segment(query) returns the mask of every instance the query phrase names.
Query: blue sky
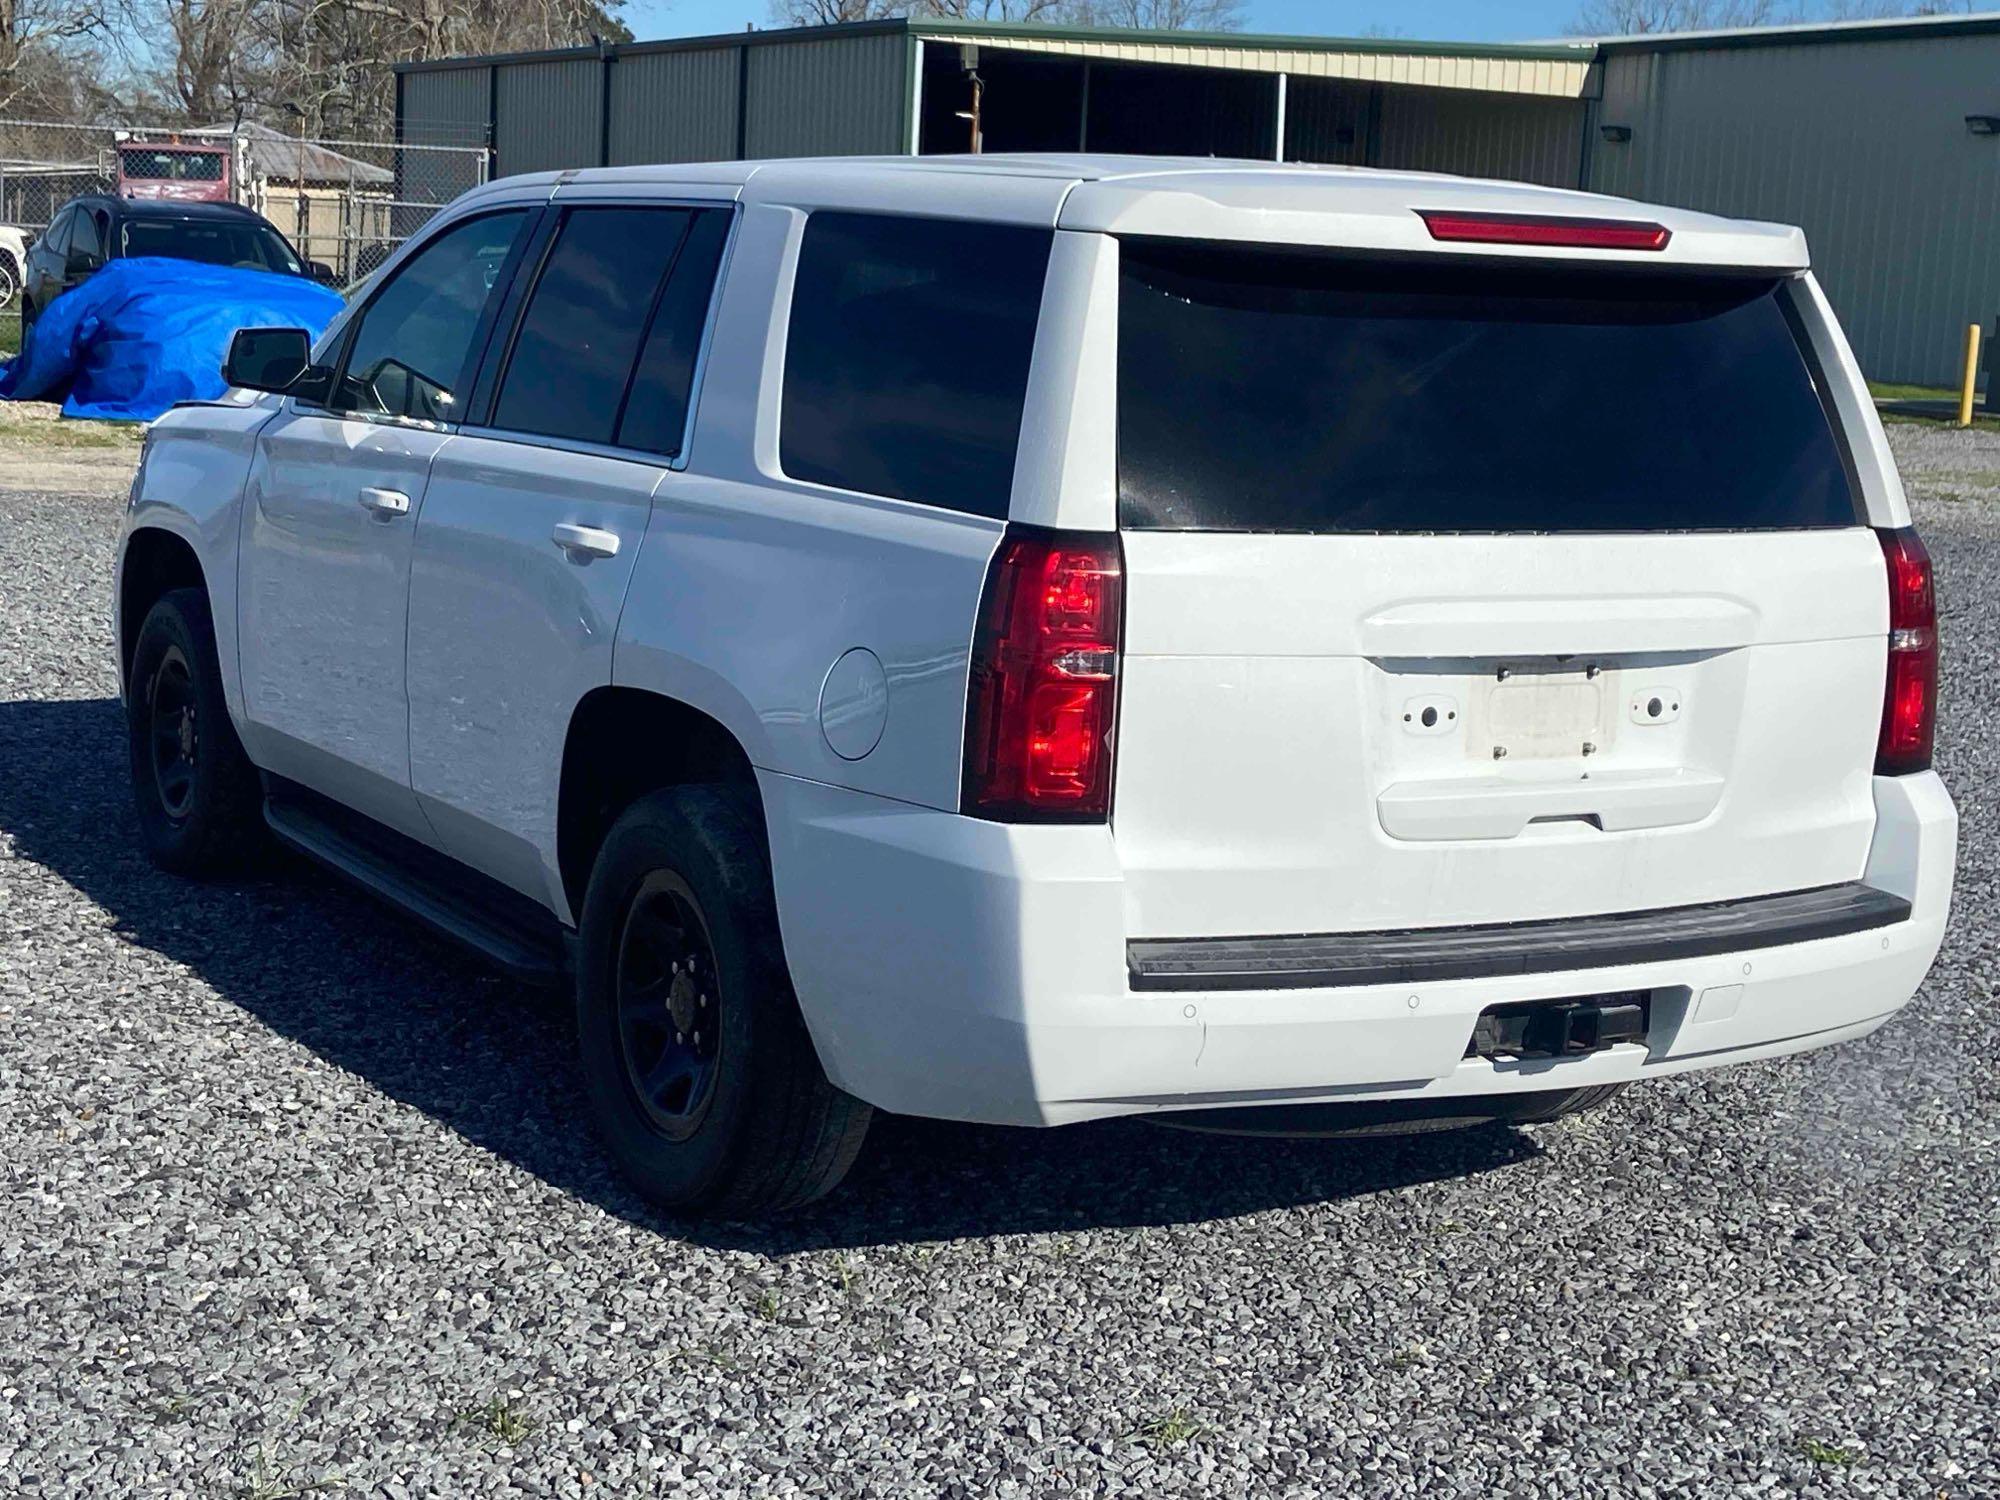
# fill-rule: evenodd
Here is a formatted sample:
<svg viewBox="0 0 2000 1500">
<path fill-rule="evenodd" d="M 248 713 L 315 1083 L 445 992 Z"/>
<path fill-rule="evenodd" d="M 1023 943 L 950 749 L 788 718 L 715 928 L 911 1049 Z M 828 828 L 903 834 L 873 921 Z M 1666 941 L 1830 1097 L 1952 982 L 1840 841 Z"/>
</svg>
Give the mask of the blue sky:
<svg viewBox="0 0 2000 1500">
<path fill-rule="evenodd" d="M 1578 0 L 1250 0 L 1245 9 L 1245 29 L 1268 32 L 1346 35 L 1365 34 L 1372 26 L 1410 38 L 1481 40 L 1516 40 L 1557 36 L 1578 8 Z M 741 30 L 746 22 L 768 25 L 768 0 L 629 0 L 624 14 L 636 37 L 643 39 Z"/>
</svg>

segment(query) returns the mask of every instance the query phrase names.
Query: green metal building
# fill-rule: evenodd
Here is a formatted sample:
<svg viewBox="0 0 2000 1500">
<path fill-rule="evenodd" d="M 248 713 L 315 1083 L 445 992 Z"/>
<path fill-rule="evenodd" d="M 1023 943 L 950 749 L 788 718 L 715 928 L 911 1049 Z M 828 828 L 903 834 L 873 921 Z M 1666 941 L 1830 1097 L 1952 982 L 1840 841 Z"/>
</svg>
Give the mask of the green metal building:
<svg viewBox="0 0 2000 1500">
<path fill-rule="evenodd" d="M 496 174 L 585 166 L 820 155 L 958 152 L 971 149 L 975 78 L 984 150 L 1126 152 L 1341 163 L 1519 179 L 1803 225 L 1820 275 L 1871 376 L 1938 384 L 1954 381 L 1964 327 L 2000 313 L 2000 14 L 1530 44 L 1475 44 L 1113 30 L 905 19 L 401 65 L 397 70 L 397 138 L 413 143 L 486 145 Z"/>
</svg>

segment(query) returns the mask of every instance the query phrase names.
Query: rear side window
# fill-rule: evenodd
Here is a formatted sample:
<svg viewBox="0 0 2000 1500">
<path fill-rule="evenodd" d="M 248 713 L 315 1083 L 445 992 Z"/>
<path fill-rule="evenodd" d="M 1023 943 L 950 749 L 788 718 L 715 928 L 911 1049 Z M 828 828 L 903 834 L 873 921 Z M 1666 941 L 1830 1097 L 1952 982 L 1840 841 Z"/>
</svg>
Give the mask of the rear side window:
<svg viewBox="0 0 2000 1500">
<path fill-rule="evenodd" d="M 679 455 L 685 434 L 695 370 L 730 221 L 727 211 L 711 210 L 695 214 L 658 298 L 632 381 L 615 441 L 620 445 L 673 457 Z"/>
<path fill-rule="evenodd" d="M 1129 240 L 1120 246 L 1119 475 L 1121 524 L 1134 529 L 1339 532 L 1610 532 L 1838 527 L 1860 520 L 1848 465 L 1782 283 L 1770 279 L 1563 268 L 1372 263 L 1319 253 Z"/>
<path fill-rule="evenodd" d="M 577 208 L 566 212 L 522 317 L 492 420 L 497 428 L 608 445 L 614 441 L 634 366 L 697 213 L 687 208 Z M 713 278 L 712 263 L 698 297 L 704 309 Z"/>
<path fill-rule="evenodd" d="M 806 225 L 794 288 L 781 411 L 781 463 L 792 478 L 1001 518 L 1007 510 L 1032 350 L 1053 232 L 1014 226 L 820 211 Z"/>
</svg>

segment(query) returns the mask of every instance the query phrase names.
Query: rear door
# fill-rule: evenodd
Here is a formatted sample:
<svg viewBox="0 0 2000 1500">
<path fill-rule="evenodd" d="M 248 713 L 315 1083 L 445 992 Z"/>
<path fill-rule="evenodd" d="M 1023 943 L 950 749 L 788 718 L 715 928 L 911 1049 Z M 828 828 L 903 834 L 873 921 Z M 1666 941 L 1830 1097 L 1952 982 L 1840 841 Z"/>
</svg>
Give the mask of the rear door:
<svg viewBox="0 0 2000 1500">
<path fill-rule="evenodd" d="M 541 257 L 486 413 L 437 457 L 416 536 L 409 607 L 409 726 L 412 784 L 444 850 L 475 868 L 541 900 L 560 895 L 555 843 L 557 798 L 567 727 L 577 701 L 611 680 L 612 643 L 653 498 L 682 453 L 695 370 L 731 213 L 727 207 L 586 204 L 564 208 Z"/>
<path fill-rule="evenodd" d="M 1469 263 L 1373 263 L 1337 255 L 1127 239 L 1120 249 L 1119 513 L 1129 582 L 1114 821 L 1139 935 L 1243 935 L 1456 925 L 1664 907 L 1825 885 L 1858 877 L 1873 833 L 1871 770 L 1882 701 L 1886 612 L 1883 562 L 1783 280 L 1735 275 Z"/>
<path fill-rule="evenodd" d="M 449 439 L 512 250 L 531 213 L 517 207 L 478 217 L 446 229 L 413 255 L 361 310 L 331 397 L 324 408 L 292 401 L 262 430 L 247 486 L 239 584 L 240 651 L 249 747 L 260 765 L 334 798 L 412 837 L 430 839 L 409 786 L 405 648 L 411 548 L 431 463 Z"/>
</svg>

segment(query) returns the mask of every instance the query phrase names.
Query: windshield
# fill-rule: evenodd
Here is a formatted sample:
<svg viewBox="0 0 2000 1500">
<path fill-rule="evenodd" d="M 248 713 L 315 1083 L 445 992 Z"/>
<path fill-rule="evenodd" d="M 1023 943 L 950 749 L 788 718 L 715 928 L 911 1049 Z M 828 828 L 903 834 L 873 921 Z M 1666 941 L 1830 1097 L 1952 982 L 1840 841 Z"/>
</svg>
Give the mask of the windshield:
<svg viewBox="0 0 2000 1500">
<path fill-rule="evenodd" d="M 223 181 L 225 156 L 222 152 L 181 149 L 127 148 L 121 152 L 122 173 L 129 179 L 216 182 Z"/>
<path fill-rule="evenodd" d="M 130 219 L 123 225 L 121 247 L 123 256 L 156 256 L 297 275 L 304 273 L 300 260 L 276 231 L 257 223 L 191 219 Z"/>
<path fill-rule="evenodd" d="M 1129 239 L 1122 243 L 1118 394 L 1120 519 L 1127 528 L 1323 532 L 1630 532 L 1855 526 L 1858 514 L 1847 458 L 1828 415 L 1782 279 L 1603 267 L 1370 261 L 1330 253 Z"/>
</svg>

